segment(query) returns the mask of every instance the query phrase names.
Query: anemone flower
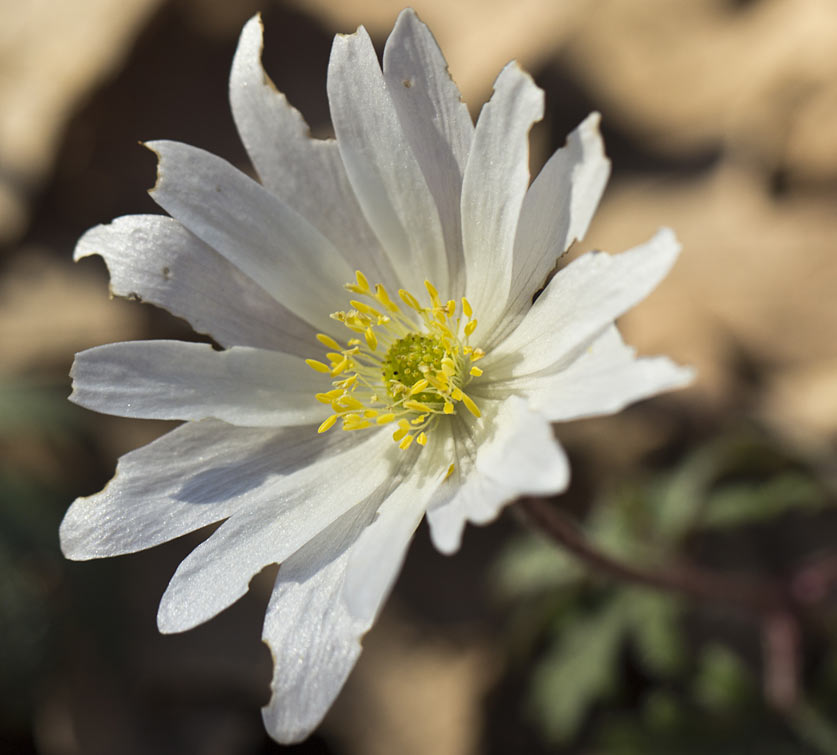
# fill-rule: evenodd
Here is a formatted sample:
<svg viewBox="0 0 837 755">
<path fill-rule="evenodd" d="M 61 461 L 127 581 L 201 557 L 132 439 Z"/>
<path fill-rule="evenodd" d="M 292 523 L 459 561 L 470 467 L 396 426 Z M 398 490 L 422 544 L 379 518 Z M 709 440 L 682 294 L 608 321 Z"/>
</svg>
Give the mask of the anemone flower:
<svg viewBox="0 0 837 755">
<path fill-rule="evenodd" d="M 651 241 L 619 255 L 588 252 L 549 277 L 558 257 L 586 231 L 610 171 L 598 131 L 599 115 L 591 114 L 530 183 L 528 133 L 543 112 L 543 93 L 514 62 L 503 68 L 474 126 L 431 33 L 409 9 L 399 15 L 380 64 L 366 30 L 335 37 L 326 84 L 335 139 L 312 139 L 303 118 L 274 87 L 261 66 L 262 28 L 258 16 L 245 24 L 234 60 L 229 87 L 234 120 L 260 181 L 201 149 L 164 140 L 148 144 L 160 160 L 153 198 L 169 215 L 129 215 L 89 230 L 77 244 L 76 259 L 98 253 L 107 261 L 114 292 L 162 306 L 220 345 L 162 340 L 108 344 L 76 355 L 72 400 L 90 409 L 118 416 L 185 421 L 177 429 L 120 459 L 114 479 L 101 493 L 74 501 L 60 527 L 62 549 L 67 558 L 83 560 L 140 551 L 212 524 L 221 524 L 180 564 L 160 602 L 159 631 L 182 632 L 210 619 L 246 593 L 251 578 L 268 564 L 280 563 L 262 631 L 275 661 L 271 699 L 262 712 L 268 732 L 281 743 L 302 740 L 318 725 L 345 681 L 397 575 L 418 524 L 426 516 L 432 541 L 443 554 L 457 551 L 466 522 L 487 523 L 518 496 L 556 494 L 569 485 L 569 466 L 550 423 L 616 412 L 629 403 L 688 383 L 692 373 L 663 357 L 639 359 L 621 339 L 613 321 L 646 296 L 668 272 L 680 249 L 671 231 L 661 230 Z"/>
</svg>

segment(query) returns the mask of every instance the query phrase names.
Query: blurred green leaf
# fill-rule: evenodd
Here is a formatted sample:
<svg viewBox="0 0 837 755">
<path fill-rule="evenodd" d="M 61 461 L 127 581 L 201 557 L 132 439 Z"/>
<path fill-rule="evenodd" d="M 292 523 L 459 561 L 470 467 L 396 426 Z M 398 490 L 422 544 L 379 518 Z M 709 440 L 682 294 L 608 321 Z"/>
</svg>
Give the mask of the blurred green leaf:
<svg viewBox="0 0 837 755">
<path fill-rule="evenodd" d="M 704 648 L 699 659 L 698 671 L 693 681 L 693 693 L 696 700 L 707 709 L 719 711 L 726 710 L 742 704 L 750 698 L 757 697 L 759 692 L 751 673 L 739 656 L 725 646 L 713 643 Z"/>
<path fill-rule="evenodd" d="M 40 384 L 0 381 L 0 437 L 12 437 L 18 433 L 46 432 L 69 425 L 75 422 L 77 416 L 75 407 L 67 401 L 66 385 Z"/>
<path fill-rule="evenodd" d="M 613 690 L 618 674 L 618 655 L 628 618 L 628 603 L 623 597 L 618 596 L 608 600 L 595 612 L 574 617 L 563 624 L 559 637 L 538 666 L 534 675 L 531 700 L 532 710 L 546 736 L 553 741 L 566 741 L 574 736 L 590 706 Z"/>
<path fill-rule="evenodd" d="M 801 472 L 789 471 L 762 482 L 731 484 L 722 487 L 711 495 L 706 502 L 702 518 L 702 526 L 715 527 L 727 527 L 771 518 L 792 509 L 802 508 L 813 510 L 821 508 L 827 504 L 827 498 L 824 490 L 812 477 Z"/>
<path fill-rule="evenodd" d="M 493 581 L 501 597 L 508 599 L 554 590 L 576 582 L 585 574 L 585 570 L 575 558 L 552 542 L 540 537 L 526 535 L 515 538 L 504 550 L 494 566 Z"/>
<path fill-rule="evenodd" d="M 687 656 L 679 624 L 680 608 L 679 602 L 669 595 L 647 590 L 630 590 L 628 597 L 628 615 L 630 632 L 639 662 L 649 673 L 663 677 L 670 677 L 676 674 L 683 668 Z"/>
</svg>

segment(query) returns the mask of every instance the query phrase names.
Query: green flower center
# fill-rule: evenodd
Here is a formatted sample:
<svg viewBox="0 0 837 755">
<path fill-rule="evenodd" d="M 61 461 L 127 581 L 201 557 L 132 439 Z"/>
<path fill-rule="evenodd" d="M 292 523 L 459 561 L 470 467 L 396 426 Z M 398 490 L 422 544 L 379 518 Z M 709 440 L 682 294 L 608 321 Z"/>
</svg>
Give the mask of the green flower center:
<svg viewBox="0 0 837 755">
<path fill-rule="evenodd" d="M 482 415 L 475 401 L 463 390 L 471 380 L 482 376 L 482 370 L 474 364 L 486 355 L 482 349 L 471 346 L 469 340 L 478 325 L 470 304 L 463 296 L 459 305 L 453 299 L 443 302 L 434 286 L 425 280 L 430 303 L 423 306 L 414 295 L 402 288 L 398 292 L 402 305 L 393 301 L 381 283 L 372 288 L 362 272 L 356 271 L 356 283 L 346 284 L 346 288 L 360 298 L 350 300 L 351 310 L 334 312 L 331 317 L 348 329 L 352 335 L 344 344 L 323 333 L 317 334 L 317 340 L 328 349 L 327 363 L 312 359 L 304 360 L 315 372 L 330 376 L 332 389 L 315 394 L 315 399 L 330 406 L 334 412 L 318 427 L 318 432 L 326 432 L 340 420 L 344 431 L 355 431 L 392 423 L 398 424 L 392 436 L 401 449 L 407 449 L 414 441 L 421 446 L 427 445 L 429 429 L 438 418 L 455 413 L 460 404 L 477 419 Z"/>
<path fill-rule="evenodd" d="M 429 372 L 436 372 L 442 370 L 442 360 L 446 355 L 445 347 L 438 338 L 415 333 L 411 333 L 393 342 L 386 354 L 382 364 L 382 377 L 388 393 L 393 399 L 398 400 L 403 394 L 402 386 L 412 387 Z M 413 396 L 414 400 L 426 403 L 435 403 L 439 401 L 438 393 L 422 392 Z"/>
</svg>

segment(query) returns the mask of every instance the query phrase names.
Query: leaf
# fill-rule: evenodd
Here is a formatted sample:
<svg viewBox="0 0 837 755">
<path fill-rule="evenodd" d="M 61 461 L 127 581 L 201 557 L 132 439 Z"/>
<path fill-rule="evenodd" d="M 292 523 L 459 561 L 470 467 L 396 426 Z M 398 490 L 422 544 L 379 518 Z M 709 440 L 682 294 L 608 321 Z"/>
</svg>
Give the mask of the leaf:
<svg viewBox="0 0 837 755">
<path fill-rule="evenodd" d="M 577 560 L 554 543 L 543 538 L 531 536 L 516 537 L 503 551 L 494 566 L 492 581 L 503 598 L 521 597 L 556 590 L 578 581 L 586 573 Z"/>
<path fill-rule="evenodd" d="M 621 595 L 607 601 L 598 612 L 578 617 L 563 624 L 559 638 L 538 666 L 533 679 L 531 698 L 531 709 L 547 737 L 554 741 L 566 741 L 574 735 L 583 721 L 589 707 L 612 691 L 617 679 L 618 667 L 618 654 L 628 618 L 627 603 Z"/>
<path fill-rule="evenodd" d="M 635 590 L 629 590 L 628 612 L 631 636 L 639 661 L 648 672 L 664 677 L 672 677 L 682 670 L 687 656 L 678 622 L 680 615 L 680 604 L 671 596 L 647 590 Z"/>
<path fill-rule="evenodd" d="M 721 644 L 711 644 L 705 648 L 701 654 L 697 673 L 693 683 L 693 695 L 698 702 L 708 709 L 720 711 L 729 709 L 743 704 L 756 695 L 755 683 L 749 670 L 736 653 Z"/>
<path fill-rule="evenodd" d="M 706 527 L 726 527 L 769 519 L 792 509 L 801 508 L 815 510 L 827 505 L 827 498 L 822 488 L 814 479 L 802 472 L 789 471 L 778 475 L 764 482 L 728 484 L 710 496 L 707 501 L 701 523 Z"/>
</svg>

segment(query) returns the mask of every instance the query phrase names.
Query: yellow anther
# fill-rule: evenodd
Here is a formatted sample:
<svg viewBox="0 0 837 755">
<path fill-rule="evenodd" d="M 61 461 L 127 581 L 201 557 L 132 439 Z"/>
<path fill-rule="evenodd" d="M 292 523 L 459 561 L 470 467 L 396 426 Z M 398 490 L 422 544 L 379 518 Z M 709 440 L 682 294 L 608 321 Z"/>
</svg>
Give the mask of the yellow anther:
<svg viewBox="0 0 837 755">
<path fill-rule="evenodd" d="M 397 442 L 401 441 L 407 434 L 409 431 L 409 427 L 406 428 L 400 427 L 392 435 L 393 440 Z"/>
<path fill-rule="evenodd" d="M 378 416 L 378 411 L 373 409 L 366 409 L 363 414 L 364 417 L 370 419 L 377 418 Z"/>
<path fill-rule="evenodd" d="M 455 464 L 451 464 L 449 467 L 445 476 L 445 480 L 447 480 L 453 473 L 455 469 Z"/>
<path fill-rule="evenodd" d="M 454 361 L 449 357 L 444 357 L 441 361 L 442 371 L 444 375 L 448 378 L 452 377 L 456 372 L 456 365 Z"/>
<path fill-rule="evenodd" d="M 477 418 L 481 417 L 481 412 L 476 404 L 470 397 L 463 393 L 462 396 L 462 401 L 471 414 Z"/>
<path fill-rule="evenodd" d="M 343 372 L 350 367 L 350 361 L 348 357 L 344 357 L 340 363 L 334 366 L 331 370 L 331 374 L 335 377 Z"/>
<path fill-rule="evenodd" d="M 363 293 L 369 292 L 370 288 L 368 280 L 364 274 L 360 270 L 356 270 L 355 275 L 358 287 L 360 288 Z"/>
<path fill-rule="evenodd" d="M 452 317 L 455 311 L 456 305 L 455 300 L 448 300 L 445 306 L 445 312 L 448 317 Z"/>
<path fill-rule="evenodd" d="M 482 375 L 483 371 L 478 367 L 474 366 L 472 366 L 469 371 L 470 375 L 474 377 L 478 377 Z"/>
<path fill-rule="evenodd" d="M 310 359 L 305 359 L 306 364 L 314 370 L 321 373 L 328 373 L 331 369 L 326 365 L 318 360 Z"/>
<path fill-rule="evenodd" d="M 463 399 L 464 394 L 460 388 L 454 386 L 453 390 L 451 391 L 451 395 L 454 400 L 459 401 Z"/>
<path fill-rule="evenodd" d="M 371 423 L 365 420 L 360 420 L 351 422 L 345 421 L 342 429 L 345 431 L 353 431 L 358 430 L 365 429 L 371 426 Z"/>
<path fill-rule="evenodd" d="M 380 425 L 386 424 L 392 422 L 395 418 L 396 415 L 393 413 L 388 413 L 380 415 L 376 418 L 376 423 Z"/>
<path fill-rule="evenodd" d="M 330 361 L 334 364 L 341 362 L 345 356 L 342 352 L 328 352 L 326 355 Z"/>
<path fill-rule="evenodd" d="M 409 394 L 411 396 L 421 392 L 429 386 L 429 379 L 423 378 L 414 383 L 410 389 Z"/>
<path fill-rule="evenodd" d="M 430 375 L 428 372 L 427 379 L 430 384 L 440 392 L 447 392 L 448 386 L 447 377 L 441 372 L 439 372 L 434 375 Z"/>
<path fill-rule="evenodd" d="M 338 403 L 347 409 L 359 410 L 364 408 L 363 404 L 359 401 L 353 397 L 349 395 L 345 395 L 338 399 Z"/>
<path fill-rule="evenodd" d="M 437 290 L 429 280 L 425 280 L 425 286 L 435 307 L 440 307 L 440 302 L 439 295 Z"/>
<path fill-rule="evenodd" d="M 463 297 L 461 298 L 462 308 L 463 312 L 468 319 L 471 319 L 473 312 L 472 307 L 470 303 L 467 298 Z"/>
<path fill-rule="evenodd" d="M 416 426 L 424 424 L 427 418 L 427 414 L 423 414 L 410 421 L 410 425 Z"/>
<path fill-rule="evenodd" d="M 423 403 L 413 400 L 406 400 L 403 404 L 404 408 L 414 411 L 425 413 L 429 413 L 433 410 L 430 407 Z"/>
<path fill-rule="evenodd" d="M 416 441 L 419 445 L 424 446 L 426 445 L 428 439 L 426 433 L 422 432 L 416 437 Z"/>
<path fill-rule="evenodd" d="M 480 348 L 476 348 L 471 351 L 470 358 L 471 362 L 473 362 L 483 358 L 485 356 L 485 352 Z"/>
<path fill-rule="evenodd" d="M 330 429 L 336 422 L 338 418 L 337 415 L 332 414 L 322 422 L 318 428 L 318 433 L 323 433 Z"/>
<path fill-rule="evenodd" d="M 464 330 L 465 335 L 468 336 L 472 335 L 477 326 L 478 322 L 476 319 L 471 319 L 466 325 Z"/>
<path fill-rule="evenodd" d="M 414 439 L 414 436 L 408 434 L 403 438 L 399 444 L 399 449 L 406 450 L 411 445 Z"/>
<path fill-rule="evenodd" d="M 449 414 L 447 415 L 454 413 L 455 409 L 453 403 L 450 403 L 452 402 L 446 400 L 444 406 L 443 410 L 444 414 Z"/>
<path fill-rule="evenodd" d="M 340 350 L 341 348 L 338 342 L 329 336 L 323 333 L 319 333 L 315 336 L 319 342 L 328 348 L 335 350 Z"/>
<path fill-rule="evenodd" d="M 399 289 L 399 295 L 402 300 L 406 304 L 410 307 L 420 313 L 422 309 L 417 299 L 411 294 L 407 291 L 403 289 Z"/>
<path fill-rule="evenodd" d="M 322 403 L 327 404 L 331 404 L 333 397 L 328 393 L 316 393 L 315 396 L 316 400 Z"/>
<path fill-rule="evenodd" d="M 382 314 L 372 306 L 360 301 L 352 300 L 351 299 L 350 303 L 354 309 L 358 310 L 358 312 L 371 316 L 380 317 Z"/>
<path fill-rule="evenodd" d="M 435 325 L 439 331 L 445 342 L 446 347 L 450 350 L 453 345 L 454 338 L 453 334 L 449 328 L 442 322 Z"/>
<path fill-rule="evenodd" d="M 377 347 L 377 339 L 371 327 L 368 327 L 365 332 L 365 339 L 367 344 L 372 351 L 376 351 Z"/>
<path fill-rule="evenodd" d="M 399 312 L 399 307 L 390 298 L 387 291 L 382 284 L 376 284 L 376 290 L 375 297 L 384 307 L 393 312 Z"/>
</svg>

